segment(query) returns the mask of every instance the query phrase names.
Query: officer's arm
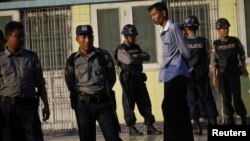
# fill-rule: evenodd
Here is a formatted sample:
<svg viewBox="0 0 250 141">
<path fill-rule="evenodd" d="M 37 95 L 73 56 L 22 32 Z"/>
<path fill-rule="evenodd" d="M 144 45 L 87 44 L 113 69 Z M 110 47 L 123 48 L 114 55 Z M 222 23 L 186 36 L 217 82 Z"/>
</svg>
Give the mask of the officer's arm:
<svg viewBox="0 0 250 141">
<path fill-rule="evenodd" d="M 207 60 L 207 67 L 209 68 L 210 61 L 211 51 L 210 44 L 207 38 L 205 41 L 206 50 Z"/>
<path fill-rule="evenodd" d="M 248 77 L 249 74 L 247 70 L 245 61 L 246 59 L 244 48 L 239 39 L 237 39 L 238 41 L 238 46 L 239 58 L 241 62 L 242 66 L 242 70 L 240 71 L 242 71 L 242 75 L 245 77 Z"/>
<path fill-rule="evenodd" d="M 215 47 L 213 47 L 211 53 L 211 62 L 210 60 L 211 66 L 212 80 L 213 87 L 214 85 L 216 87 L 218 83 L 217 80 L 218 82 L 217 77 L 217 66 L 218 60 L 216 51 Z"/>
<path fill-rule="evenodd" d="M 107 74 L 106 72 L 108 80 L 111 87 L 112 89 L 116 81 L 116 75 L 115 71 L 114 62 L 110 54 L 108 52 L 106 56 L 107 58 L 106 57 L 107 61 L 107 67 L 106 65 L 107 70 L 106 68 Z"/>
<path fill-rule="evenodd" d="M 117 54 L 117 58 L 120 62 L 124 64 L 129 65 L 132 61 L 130 54 L 124 49 L 120 48 L 122 49 L 118 49 Z"/>
<path fill-rule="evenodd" d="M 239 56 L 239 58 L 241 62 L 242 66 L 246 66 L 245 59 L 246 61 L 246 58 L 244 48 L 239 39 L 237 39 L 238 44 L 237 44 Z"/>
<path fill-rule="evenodd" d="M 38 94 L 41 98 L 42 102 L 43 100 L 44 107 L 42 111 L 43 116 L 43 120 L 46 121 L 48 118 L 49 120 L 50 113 L 48 101 L 47 92 L 45 86 L 45 78 L 44 80 L 41 64 L 37 56 L 38 55 L 34 55 L 34 60 L 35 64 L 34 68 L 35 68 L 34 74 L 35 82 L 35 86 L 36 86 L 38 90 Z"/>
<path fill-rule="evenodd" d="M 143 53 L 139 54 L 139 59 L 143 60 L 144 61 L 149 61 L 150 60 L 150 56 L 147 52 L 143 51 L 141 52 Z"/>
</svg>

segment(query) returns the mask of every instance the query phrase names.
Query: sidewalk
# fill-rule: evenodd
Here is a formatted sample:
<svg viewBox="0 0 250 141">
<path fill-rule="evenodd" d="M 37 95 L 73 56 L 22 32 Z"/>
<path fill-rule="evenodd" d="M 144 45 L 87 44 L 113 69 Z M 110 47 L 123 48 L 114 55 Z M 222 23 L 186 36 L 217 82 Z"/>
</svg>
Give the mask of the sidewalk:
<svg viewBox="0 0 250 141">
<path fill-rule="evenodd" d="M 121 137 L 123 141 L 163 141 L 163 135 L 151 135 L 135 136 L 129 136 L 128 133 L 123 133 L 119 135 L 121 136 L 119 137 Z M 62 137 L 45 137 L 45 141 L 79 141 L 79 140 L 78 136 L 66 136 Z M 193 137 L 195 137 L 195 141 L 207 141 L 207 131 L 205 130 L 203 130 L 204 134 L 200 136 L 196 135 Z M 105 141 L 102 134 L 98 134 L 97 137 L 97 141 Z"/>
</svg>

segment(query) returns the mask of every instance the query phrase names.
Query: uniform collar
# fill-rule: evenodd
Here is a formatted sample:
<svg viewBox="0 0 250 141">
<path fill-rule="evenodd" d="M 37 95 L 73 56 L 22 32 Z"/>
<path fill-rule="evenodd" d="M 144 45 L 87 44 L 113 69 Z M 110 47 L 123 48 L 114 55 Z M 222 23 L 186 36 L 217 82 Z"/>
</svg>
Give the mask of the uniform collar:
<svg viewBox="0 0 250 141">
<path fill-rule="evenodd" d="M 87 57 L 89 58 L 96 54 L 97 53 L 101 53 L 99 49 L 93 46 L 93 48 L 92 52 L 91 52 L 89 57 Z M 77 57 L 81 56 L 85 58 L 87 58 L 86 56 L 82 55 L 80 51 L 80 48 L 76 53 L 75 58 L 79 58 Z"/>
<path fill-rule="evenodd" d="M 170 19 L 169 21 L 168 19 L 164 27 L 162 28 L 161 33 L 166 32 L 169 28 Z"/>
<path fill-rule="evenodd" d="M 5 53 L 8 57 L 17 56 L 23 56 L 24 54 L 24 49 L 20 49 L 18 52 L 12 53 L 7 49 L 7 46 L 5 49 Z"/>
</svg>

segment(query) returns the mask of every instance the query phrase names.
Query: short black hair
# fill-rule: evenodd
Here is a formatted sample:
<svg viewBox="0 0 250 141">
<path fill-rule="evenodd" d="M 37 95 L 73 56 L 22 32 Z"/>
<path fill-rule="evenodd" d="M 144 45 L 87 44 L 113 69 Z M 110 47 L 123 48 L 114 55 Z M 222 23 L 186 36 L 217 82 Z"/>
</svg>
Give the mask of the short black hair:
<svg viewBox="0 0 250 141">
<path fill-rule="evenodd" d="M 24 29 L 24 25 L 20 22 L 16 21 L 10 21 L 10 22 L 6 24 L 5 29 L 5 36 L 11 35 L 15 30 L 17 30 Z"/>
<path fill-rule="evenodd" d="M 155 8 L 157 10 L 161 12 L 164 11 L 167 13 L 168 13 L 168 10 L 166 4 L 162 2 L 158 2 L 148 7 L 148 8 L 149 13 L 151 10 Z"/>
</svg>

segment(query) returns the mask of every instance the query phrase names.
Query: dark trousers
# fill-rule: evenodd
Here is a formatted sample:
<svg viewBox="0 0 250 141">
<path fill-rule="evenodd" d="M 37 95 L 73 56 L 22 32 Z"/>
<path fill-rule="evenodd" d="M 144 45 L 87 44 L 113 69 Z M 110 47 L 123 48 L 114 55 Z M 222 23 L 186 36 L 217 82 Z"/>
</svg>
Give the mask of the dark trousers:
<svg viewBox="0 0 250 141">
<path fill-rule="evenodd" d="M 123 82 L 125 82 L 125 89 L 127 89 L 123 92 L 122 99 L 122 104 L 123 104 L 125 123 L 126 121 L 127 126 L 131 126 L 135 125 L 136 121 L 136 117 L 134 112 L 135 106 L 136 103 L 138 108 L 138 109 L 140 113 L 144 118 L 144 124 L 148 126 L 153 124 L 155 121 L 154 115 L 152 114 L 151 103 L 148 91 L 146 87 L 145 80 L 146 79 L 142 80 L 140 76 L 142 74 L 136 74 L 133 76 L 129 76 L 133 78 L 131 78 L 127 77 L 126 73 L 124 76 L 123 74 Z M 143 76 L 144 78 L 146 77 L 144 76 Z"/>
<path fill-rule="evenodd" d="M 234 112 L 235 113 L 241 116 L 245 116 L 247 114 L 245 106 L 241 97 L 240 75 L 237 73 L 218 73 L 219 88 L 222 95 L 223 101 L 224 110 L 224 114 L 228 116 L 233 116 Z M 232 96 L 233 98 L 234 107 L 233 108 L 232 101 Z"/>
<path fill-rule="evenodd" d="M 210 80 L 207 74 L 203 75 L 198 78 L 196 78 L 192 75 L 191 75 L 189 80 L 188 81 L 188 86 L 187 84 L 188 91 L 187 96 L 190 113 L 190 115 L 192 119 L 201 117 L 206 118 L 213 118 L 218 116 L 218 111 L 215 102 L 212 92 L 211 86 L 210 84 Z"/>
<path fill-rule="evenodd" d="M 162 104 L 162 108 L 164 120 L 164 141 L 194 141 L 192 130 L 190 115 L 186 97 L 187 89 L 187 78 L 183 76 L 176 76 L 176 77 L 169 81 L 165 83 L 164 84 L 164 98 Z"/>
<path fill-rule="evenodd" d="M 15 104 L 8 102 L 10 101 L 5 101 L 1 100 L 0 103 L 0 107 L 2 111 L 4 120 L 5 126 L 1 127 L 2 134 L 3 138 L 3 141 L 43 141 L 43 137 L 41 128 L 41 124 L 38 113 L 38 105 L 37 101 L 28 102 L 22 99 L 19 103 L 20 104 Z M 26 104 L 21 104 L 24 103 Z"/>
<path fill-rule="evenodd" d="M 97 103 L 99 104 L 92 103 L 88 103 L 84 101 L 79 101 L 75 110 L 76 114 L 79 133 L 80 139 L 80 141 L 96 141 L 96 119 L 98 122 L 100 127 L 106 141 L 120 141 L 118 127 L 117 129 L 115 117 L 110 103 Z"/>
</svg>

